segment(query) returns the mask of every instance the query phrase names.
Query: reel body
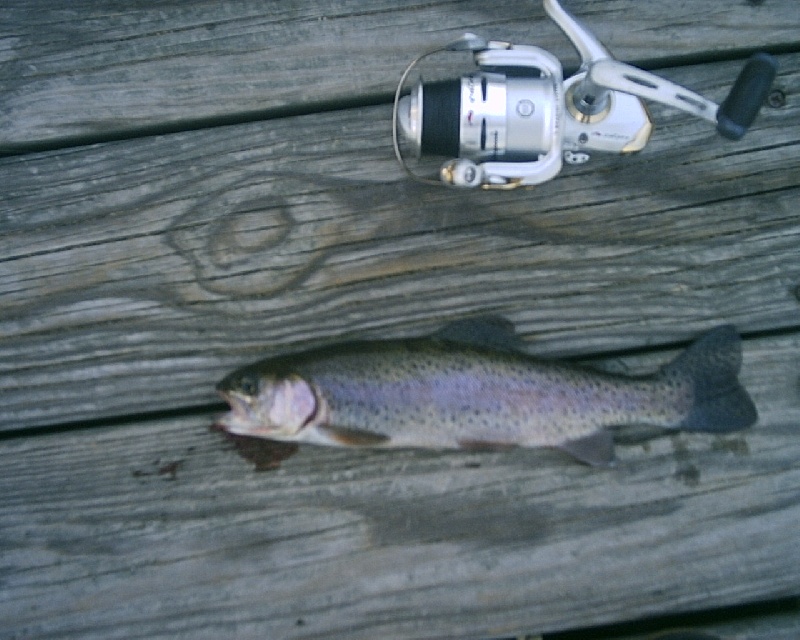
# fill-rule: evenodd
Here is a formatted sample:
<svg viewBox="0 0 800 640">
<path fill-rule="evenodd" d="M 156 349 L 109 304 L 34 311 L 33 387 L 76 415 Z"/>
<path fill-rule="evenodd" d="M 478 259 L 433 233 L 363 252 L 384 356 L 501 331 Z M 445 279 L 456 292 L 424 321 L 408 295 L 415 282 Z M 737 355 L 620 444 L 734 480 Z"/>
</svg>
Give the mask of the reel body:
<svg viewBox="0 0 800 640">
<path fill-rule="evenodd" d="M 642 98 L 673 106 L 715 123 L 720 134 L 730 139 L 740 139 L 755 117 L 768 92 L 778 66 L 769 54 L 755 54 L 747 63 L 722 107 L 699 95 L 655 75 L 616 60 L 598 40 L 555 0 L 543 0 L 544 8 L 577 49 L 583 62 L 577 73 L 565 80 L 559 59 L 541 48 L 486 40 L 469 33 L 455 41 L 417 57 L 404 71 L 396 91 L 393 115 L 393 137 L 395 154 L 407 173 L 424 182 L 455 186 L 505 189 L 538 184 L 557 176 L 564 163 L 583 164 L 596 152 L 627 153 L 643 149 L 654 127 Z M 408 76 L 424 58 L 443 51 L 471 51 L 477 70 L 456 79 L 429 83 L 417 82 L 409 95 L 400 96 Z M 428 155 L 452 157 L 440 167 L 438 181 L 420 177 L 409 168 L 400 148 L 401 136 L 417 157 Z"/>
</svg>

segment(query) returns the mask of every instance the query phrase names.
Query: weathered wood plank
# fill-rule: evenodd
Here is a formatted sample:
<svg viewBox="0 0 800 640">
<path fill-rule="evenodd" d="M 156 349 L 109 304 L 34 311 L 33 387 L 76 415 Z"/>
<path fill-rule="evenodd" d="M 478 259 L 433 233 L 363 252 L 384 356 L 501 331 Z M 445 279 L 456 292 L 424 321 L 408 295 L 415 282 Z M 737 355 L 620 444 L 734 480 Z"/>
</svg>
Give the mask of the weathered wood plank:
<svg viewBox="0 0 800 640">
<path fill-rule="evenodd" d="M 530 192 L 496 194 L 421 187 L 403 178 L 392 157 L 384 107 L 281 120 L 271 125 L 245 125 L 0 160 L 4 195 L 0 218 L 0 428 L 10 429 L 214 402 L 212 384 L 230 368 L 261 353 L 274 353 L 353 336 L 383 337 L 429 332 L 446 320 L 486 311 L 505 314 L 532 341 L 531 350 L 543 355 L 580 355 L 683 340 L 720 321 L 734 321 L 746 332 L 800 325 L 797 287 L 800 283 L 798 191 L 800 108 L 791 98 L 783 109 L 766 109 L 747 138 L 734 145 L 717 139 L 703 122 L 654 108 L 660 128 L 648 148 L 636 157 L 598 159 Z M 734 65 L 718 64 L 670 71 L 670 76 L 717 94 Z M 784 56 L 779 84 L 788 90 L 800 81 L 800 57 Z"/>
<path fill-rule="evenodd" d="M 467 30 L 485 33 L 489 37 L 542 46 L 570 62 L 577 59 L 566 39 L 546 17 L 539 2 L 514 0 L 479 2 L 375 0 L 366 6 L 349 0 L 221 3 L 210 0 L 170 4 L 149 0 L 121 6 L 115 2 L 74 1 L 65 8 L 44 0 L 7 0 L 0 9 L 0 152 L 93 139 L 117 138 L 153 129 L 191 127 L 218 119 L 257 118 L 283 108 L 308 109 L 360 97 L 388 96 L 406 63 L 423 50 L 450 40 Z M 800 21 L 794 0 L 773 0 L 769 3 L 717 0 L 669 5 L 633 0 L 566 0 L 568 8 L 584 20 L 621 59 L 656 63 L 660 60 L 797 44 Z"/>
<path fill-rule="evenodd" d="M 800 514 L 800 390 L 798 386 L 799 334 L 746 341 L 743 376 L 762 414 L 758 426 L 743 433 L 725 437 L 679 434 L 618 446 L 619 466 L 605 471 L 581 466 L 556 453 L 532 450 L 490 454 L 415 452 L 357 452 L 305 447 L 277 472 L 256 474 L 205 426 L 211 417 L 183 418 L 0 442 L 1 615 L 8 638 L 315 638 L 436 637 L 487 638 L 558 630 L 789 596 L 800 590 L 800 552 L 795 531 Z M 614 363 L 638 373 L 668 359 L 672 353 L 655 353 Z"/>
</svg>

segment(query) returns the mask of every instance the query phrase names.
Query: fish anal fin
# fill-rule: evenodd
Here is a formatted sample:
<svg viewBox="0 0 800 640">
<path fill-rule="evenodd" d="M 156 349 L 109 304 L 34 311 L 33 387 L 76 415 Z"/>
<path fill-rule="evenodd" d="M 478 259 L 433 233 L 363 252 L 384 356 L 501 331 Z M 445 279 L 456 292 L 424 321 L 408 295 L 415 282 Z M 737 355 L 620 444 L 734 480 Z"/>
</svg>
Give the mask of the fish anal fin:
<svg viewBox="0 0 800 640">
<path fill-rule="evenodd" d="M 605 429 L 600 429 L 592 434 L 557 445 L 557 447 L 582 462 L 594 466 L 612 466 L 615 460 L 613 436 L 611 432 Z"/>
<path fill-rule="evenodd" d="M 317 430 L 325 435 L 333 443 L 341 446 L 362 447 L 375 447 L 387 444 L 390 440 L 389 436 L 364 430 L 326 425 L 318 425 Z"/>
</svg>

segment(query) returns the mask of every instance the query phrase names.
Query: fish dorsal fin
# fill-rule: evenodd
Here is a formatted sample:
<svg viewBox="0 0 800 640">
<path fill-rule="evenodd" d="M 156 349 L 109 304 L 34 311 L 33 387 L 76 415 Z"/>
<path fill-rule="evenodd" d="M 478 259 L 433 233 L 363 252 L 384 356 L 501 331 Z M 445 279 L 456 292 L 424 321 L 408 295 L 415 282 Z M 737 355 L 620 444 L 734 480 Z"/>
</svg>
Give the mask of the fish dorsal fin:
<svg viewBox="0 0 800 640">
<path fill-rule="evenodd" d="M 385 435 L 364 430 L 326 425 L 317 426 L 318 431 L 324 434 L 333 444 L 337 444 L 341 446 L 362 447 L 374 447 L 384 445 L 389 442 L 390 438 Z"/>
<path fill-rule="evenodd" d="M 512 322 L 501 316 L 493 315 L 485 315 L 454 321 L 446 325 L 436 332 L 433 337 L 443 341 L 456 343 L 502 351 L 519 352 L 524 351 L 524 343 L 518 335 Z"/>
<path fill-rule="evenodd" d="M 605 429 L 601 429 L 596 432 L 578 439 L 567 441 L 556 447 L 568 453 L 581 462 L 594 466 L 612 466 L 615 460 L 613 436 L 611 432 Z"/>
</svg>

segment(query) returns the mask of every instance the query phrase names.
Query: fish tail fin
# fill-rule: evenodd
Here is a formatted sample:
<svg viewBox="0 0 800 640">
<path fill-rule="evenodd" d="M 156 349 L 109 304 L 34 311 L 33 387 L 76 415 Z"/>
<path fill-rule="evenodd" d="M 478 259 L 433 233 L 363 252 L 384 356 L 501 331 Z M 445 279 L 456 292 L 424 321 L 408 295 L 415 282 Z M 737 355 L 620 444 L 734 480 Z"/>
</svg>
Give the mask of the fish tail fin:
<svg viewBox="0 0 800 640">
<path fill-rule="evenodd" d="M 662 369 L 662 376 L 689 378 L 693 386 L 693 404 L 687 415 L 677 427 L 685 430 L 718 433 L 724 433 L 746 428 L 755 423 L 758 417 L 755 405 L 737 377 L 741 367 L 742 357 L 740 336 L 733 325 L 722 325 L 702 335 L 674 360 Z"/>
</svg>

